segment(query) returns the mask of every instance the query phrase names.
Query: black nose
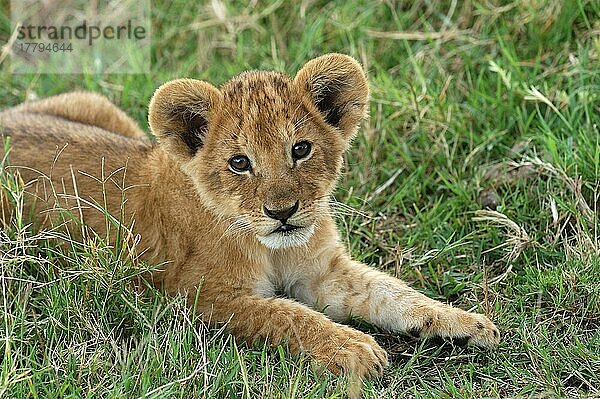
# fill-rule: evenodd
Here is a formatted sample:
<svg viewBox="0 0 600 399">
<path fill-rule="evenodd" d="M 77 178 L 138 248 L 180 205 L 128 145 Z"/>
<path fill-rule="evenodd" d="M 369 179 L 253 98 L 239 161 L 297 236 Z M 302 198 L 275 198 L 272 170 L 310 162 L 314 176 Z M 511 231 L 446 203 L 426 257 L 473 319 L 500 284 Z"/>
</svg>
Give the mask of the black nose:
<svg viewBox="0 0 600 399">
<path fill-rule="evenodd" d="M 299 202 L 297 201 L 291 208 L 280 210 L 271 210 L 264 206 L 263 205 L 263 210 L 266 215 L 271 218 L 285 222 L 298 210 L 299 206 Z"/>
</svg>

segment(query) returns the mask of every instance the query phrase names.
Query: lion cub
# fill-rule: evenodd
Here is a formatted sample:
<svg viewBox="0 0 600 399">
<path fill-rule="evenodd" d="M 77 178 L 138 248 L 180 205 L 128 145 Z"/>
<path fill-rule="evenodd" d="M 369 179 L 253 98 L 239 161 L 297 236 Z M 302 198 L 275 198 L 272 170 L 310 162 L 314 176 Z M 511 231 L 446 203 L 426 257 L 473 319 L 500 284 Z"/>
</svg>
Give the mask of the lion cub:
<svg viewBox="0 0 600 399">
<path fill-rule="evenodd" d="M 306 352 L 335 373 L 345 372 L 362 377 L 377 375 L 387 364 L 387 353 L 367 334 L 339 323 L 354 314 L 387 331 L 427 337 L 458 338 L 486 348 L 499 343 L 499 330 L 486 316 L 457 309 L 424 296 L 402 281 L 351 259 L 337 232 L 328 201 L 340 173 L 343 155 L 368 109 L 369 91 L 365 73 L 355 60 L 342 54 L 329 54 L 309 61 L 292 79 L 282 73 L 255 71 L 243 73 L 218 88 L 200 80 L 186 79 L 173 80 L 158 88 L 149 105 L 149 124 L 158 144 L 144 140 L 134 123 L 106 99 L 80 93 L 63 95 L 9 109 L 0 114 L 0 127 L 11 139 L 10 162 L 22 176 L 30 196 L 27 205 L 38 211 L 41 225 L 60 223 L 55 208 L 67 209 L 90 229 L 81 234 L 111 235 L 122 225 L 131 226 L 140 239 L 138 247 L 143 258 L 166 265 L 151 278 L 170 293 L 185 292 L 210 322 L 226 322 L 235 335 L 251 341 L 264 338 L 272 345 L 286 342 L 293 353 Z"/>
</svg>

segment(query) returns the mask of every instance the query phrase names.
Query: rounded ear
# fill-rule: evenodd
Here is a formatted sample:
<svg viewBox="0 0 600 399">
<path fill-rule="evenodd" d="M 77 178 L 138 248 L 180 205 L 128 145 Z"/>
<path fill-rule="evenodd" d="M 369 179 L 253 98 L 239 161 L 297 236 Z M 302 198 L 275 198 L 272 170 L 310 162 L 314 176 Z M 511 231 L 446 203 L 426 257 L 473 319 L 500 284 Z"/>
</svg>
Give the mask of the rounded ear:
<svg viewBox="0 0 600 399">
<path fill-rule="evenodd" d="M 201 148 L 215 110 L 219 108 L 218 105 L 221 101 L 221 92 L 216 88 L 207 82 L 191 79 L 177 79 L 164 84 L 156 90 L 150 102 L 148 119 L 151 130 L 161 144 L 173 155 L 182 160 L 189 159 Z"/>
<path fill-rule="evenodd" d="M 360 64 L 350 56 L 334 53 L 321 56 L 310 61 L 298 72 L 294 80 L 295 84 L 303 91 L 309 94 L 314 104 L 323 117 L 326 123 L 340 130 L 346 139 L 351 139 L 355 134 L 362 119 L 366 117 L 368 110 L 369 90 L 367 78 Z"/>
</svg>

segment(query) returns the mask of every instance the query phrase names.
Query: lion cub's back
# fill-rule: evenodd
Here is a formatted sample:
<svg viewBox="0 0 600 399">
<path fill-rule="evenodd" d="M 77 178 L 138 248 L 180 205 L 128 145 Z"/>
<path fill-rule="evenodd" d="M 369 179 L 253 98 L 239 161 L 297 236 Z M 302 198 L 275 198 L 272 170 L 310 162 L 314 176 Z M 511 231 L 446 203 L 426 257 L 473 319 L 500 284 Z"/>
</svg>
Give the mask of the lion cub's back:
<svg viewBox="0 0 600 399">
<path fill-rule="evenodd" d="M 9 137 L 10 146 L 8 157 L 10 169 L 19 173 L 26 187 L 26 192 L 35 196 L 36 211 L 54 207 L 58 204 L 71 210 L 77 202 L 83 209 L 83 213 L 91 224 L 100 223 L 98 209 L 92 209 L 99 204 L 114 215 L 119 215 L 124 193 L 128 187 L 136 185 L 139 178 L 137 174 L 139 163 L 152 147 L 148 142 L 125 137 L 94 126 L 69 121 L 62 118 L 49 115 L 16 111 L 10 109 L 0 113 L 0 133 L 4 138 Z M 78 202 L 76 196 L 81 197 Z"/>
</svg>

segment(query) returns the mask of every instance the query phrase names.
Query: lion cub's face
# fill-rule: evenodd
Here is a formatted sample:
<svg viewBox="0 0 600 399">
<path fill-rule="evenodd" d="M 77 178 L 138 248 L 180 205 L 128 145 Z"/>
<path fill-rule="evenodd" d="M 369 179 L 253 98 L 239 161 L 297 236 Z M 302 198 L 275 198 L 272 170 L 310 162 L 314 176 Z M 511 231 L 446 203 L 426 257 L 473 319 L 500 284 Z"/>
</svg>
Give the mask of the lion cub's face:
<svg viewBox="0 0 600 399">
<path fill-rule="evenodd" d="M 268 248 L 277 249 L 306 244 L 327 208 L 328 197 L 333 189 L 342 164 L 342 156 L 360 121 L 365 116 L 368 99 L 368 86 L 362 69 L 351 57 L 331 53 L 313 60 L 304 66 L 293 80 L 286 75 L 270 72 L 250 72 L 237 76 L 218 89 L 205 82 L 186 79 L 169 82 L 158 89 L 151 102 L 149 117 L 151 127 L 165 149 L 180 162 L 182 170 L 192 178 L 204 203 L 219 219 L 229 224 L 228 232 L 232 234 L 252 234 Z"/>
</svg>

